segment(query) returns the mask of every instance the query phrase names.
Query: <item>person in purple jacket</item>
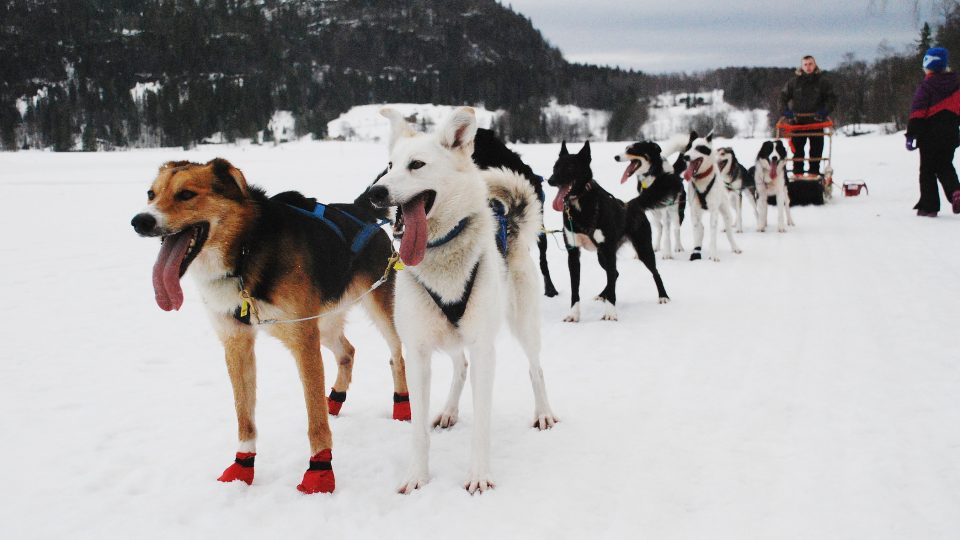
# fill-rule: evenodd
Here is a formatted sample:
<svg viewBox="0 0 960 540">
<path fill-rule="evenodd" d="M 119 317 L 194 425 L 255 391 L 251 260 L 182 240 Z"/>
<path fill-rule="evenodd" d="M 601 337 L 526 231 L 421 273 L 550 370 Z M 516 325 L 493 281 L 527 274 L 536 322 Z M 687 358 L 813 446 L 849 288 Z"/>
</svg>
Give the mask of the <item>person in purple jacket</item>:
<svg viewBox="0 0 960 540">
<path fill-rule="evenodd" d="M 953 164 L 954 153 L 960 141 L 960 77 L 947 67 L 948 53 L 945 48 L 935 47 L 927 50 L 923 59 L 924 79 L 917 89 L 913 99 L 906 132 L 906 148 L 911 151 L 920 148 L 920 170 L 919 174 L 920 198 L 915 207 L 918 216 L 936 217 L 940 209 L 940 200 L 937 185 L 938 178 L 955 214 L 960 214 L 960 182 Z"/>
</svg>

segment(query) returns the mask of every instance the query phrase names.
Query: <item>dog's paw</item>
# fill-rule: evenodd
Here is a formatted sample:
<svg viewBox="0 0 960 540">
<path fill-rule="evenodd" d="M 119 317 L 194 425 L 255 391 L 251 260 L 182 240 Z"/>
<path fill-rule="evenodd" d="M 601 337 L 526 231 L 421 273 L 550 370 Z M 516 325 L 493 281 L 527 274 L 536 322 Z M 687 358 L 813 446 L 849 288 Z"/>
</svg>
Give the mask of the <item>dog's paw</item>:
<svg viewBox="0 0 960 540">
<path fill-rule="evenodd" d="M 708 259 L 714 262 L 720 262 L 720 258 L 719 255 L 715 254 L 713 254 L 709 256 Z"/>
<path fill-rule="evenodd" d="M 605 310 L 601 320 L 610 321 L 618 321 L 617 313 L 615 305 L 605 300 L 604 299 Z"/>
<path fill-rule="evenodd" d="M 559 293 L 554 286 L 550 285 L 546 285 L 544 295 L 551 298 L 554 297 L 558 296 Z"/>
<path fill-rule="evenodd" d="M 454 426 L 458 420 L 458 411 L 455 407 L 454 409 L 442 411 L 432 422 L 432 427 L 437 428 L 446 429 Z"/>
<path fill-rule="evenodd" d="M 733 253 L 737 254 L 741 254 L 743 253 L 742 249 L 738 248 L 734 248 L 736 249 L 733 249 Z"/>
<path fill-rule="evenodd" d="M 548 410 L 543 412 L 535 412 L 535 418 L 532 427 L 533 427 L 541 431 L 551 429 L 561 420 L 550 411 Z"/>
<path fill-rule="evenodd" d="M 787 228 L 785 227 L 778 227 L 778 232 L 783 233 L 787 232 Z"/>
<path fill-rule="evenodd" d="M 468 479 L 464 483 L 464 488 L 472 495 L 477 494 L 481 494 L 487 490 L 491 490 L 495 488 L 495 484 L 489 474 L 475 474 L 471 473 Z"/>
<path fill-rule="evenodd" d="M 676 247 L 674 251 L 677 253 L 683 253 L 685 250 L 682 245 L 678 245 L 678 247 Z"/>
<path fill-rule="evenodd" d="M 699 250 L 695 250 L 690 256 L 690 261 L 695 261 L 700 260 L 702 259 L 702 255 L 700 251 Z"/>
<path fill-rule="evenodd" d="M 739 233 L 743 233 L 743 229 L 742 228 L 738 228 L 734 230 L 736 231 L 734 232 Z"/>
<path fill-rule="evenodd" d="M 668 297 L 660 297 L 658 301 L 659 304 L 666 304 L 670 302 L 670 298 Z"/>
<path fill-rule="evenodd" d="M 412 471 L 400 485 L 396 491 L 400 494 L 412 494 L 414 491 L 423 487 L 429 482 L 429 475 L 424 471 Z"/>
<path fill-rule="evenodd" d="M 763 233 L 767 229 L 764 227 L 758 227 L 757 230 L 757 232 Z"/>
<path fill-rule="evenodd" d="M 661 259 L 664 260 L 672 260 L 674 257 L 672 253 L 668 251 L 664 251 L 661 255 Z"/>
<path fill-rule="evenodd" d="M 580 318 L 580 313 L 579 302 L 577 302 L 571 309 L 569 313 L 564 317 L 563 322 L 579 322 Z"/>
</svg>

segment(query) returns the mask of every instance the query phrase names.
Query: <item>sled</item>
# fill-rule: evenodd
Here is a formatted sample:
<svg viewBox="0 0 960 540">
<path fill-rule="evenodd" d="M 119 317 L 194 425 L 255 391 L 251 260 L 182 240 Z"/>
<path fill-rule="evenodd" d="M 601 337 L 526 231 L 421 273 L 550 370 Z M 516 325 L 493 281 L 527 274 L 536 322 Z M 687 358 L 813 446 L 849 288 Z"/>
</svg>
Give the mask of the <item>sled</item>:
<svg viewBox="0 0 960 540">
<path fill-rule="evenodd" d="M 791 206 L 802 205 L 821 205 L 832 199 L 833 185 L 832 150 L 832 139 L 834 132 L 834 122 L 829 118 L 811 123 L 797 124 L 783 117 L 777 121 L 775 128 L 775 137 L 779 139 L 786 137 L 792 154 L 794 150 L 791 137 L 799 135 L 806 137 L 822 137 L 826 138 L 822 158 L 812 158 L 808 156 L 802 158 L 789 157 L 787 171 L 787 186 Z M 805 165 L 815 161 L 820 163 L 821 174 L 793 174 L 791 164 L 802 161 Z M 810 118 L 817 116 L 813 114 L 797 114 L 796 118 Z"/>
</svg>

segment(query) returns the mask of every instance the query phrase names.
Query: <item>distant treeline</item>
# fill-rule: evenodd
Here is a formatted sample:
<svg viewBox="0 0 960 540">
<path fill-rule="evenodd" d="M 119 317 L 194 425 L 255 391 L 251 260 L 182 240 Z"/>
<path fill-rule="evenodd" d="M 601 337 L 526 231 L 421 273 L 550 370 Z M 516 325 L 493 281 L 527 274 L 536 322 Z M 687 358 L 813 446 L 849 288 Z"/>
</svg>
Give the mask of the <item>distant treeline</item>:
<svg viewBox="0 0 960 540">
<path fill-rule="evenodd" d="M 0 2 L 0 141 L 2 149 L 39 148 L 95 150 L 132 146 L 191 146 L 217 132 L 228 140 L 253 137 L 265 130 L 274 110 L 292 111 L 298 133 L 325 137 L 326 123 L 354 105 L 383 102 L 474 104 L 507 111 L 496 128 L 508 139 L 533 142 L 550 140 L 555 134 L 540 110 L 554 96 L 559 102 L 611 111 L 610 139 L 636 138 L 646 117 L 646 99 L 659 93 L 724 89 L 726 100 L 740 107 L 777 109 L 777 95 L 793 68 L 726 68 L 688 75 L 661 75 L 565 62 L 559 50 L 549 45 L 527 18 L 492 0 L 86 0 L 6 0 Z M 831 73 L 842 99 L 836 115 L 845 122 L 903 122 L 912 89 L 920 78 L 916 53 L 894 53 L 870 64 L 851 59 Z M 960 45 L 960 16 L 954 8 L 936 31 L 936 42 L 945 46 Z M 933 41 L 928 29 L 926 43 Z"/>
</svg>

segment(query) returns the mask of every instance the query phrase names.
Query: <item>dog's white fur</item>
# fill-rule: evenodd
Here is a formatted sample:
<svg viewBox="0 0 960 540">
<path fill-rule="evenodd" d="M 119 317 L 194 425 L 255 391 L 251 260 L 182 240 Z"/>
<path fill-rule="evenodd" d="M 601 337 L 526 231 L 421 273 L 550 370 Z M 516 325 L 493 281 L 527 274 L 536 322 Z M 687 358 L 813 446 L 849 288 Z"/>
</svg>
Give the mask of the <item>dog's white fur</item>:
<svg viewBox="0 0 960 540">
<path fill-rule="evenodd" d="M 390 144 L 390 170 L 376 184 L 389 190 L 391 204 L 403 203 L 429 189 L 436 192 L 435 202 L 427 215 L 428 239 L 441 238 L 465 217 L 471 218 L 461 233 L 448 243 L 428 249 L 421 263 L 399 272 L 396 290 L 396 327 L 407 350 L 406 364 L 412 414 L 412 453 L 410 467 L 398 491 L 406 494 L 428 483 L 429 421 L 431 358 L 435 349 L 445 351 L 454 362 L 454 377 L 446 403 L 432 425 L 446 428 L 457 421 L 459 397 L 464 383 L 469 353 L 474 412 L 471 462 L 465 487 L 472 493 L 494 487 L 490 469 L 490 425 L 495 358 L 495 338 L 502 320 L 506 321 L 528 358 L 535 400 L 535 425 L 546 429 L 558 421 L 549 405 L 540 363 L 540 324 L 538 271 L 528 251 L 539 233 L 541 206 L 531 186 L 523 177 L 504 169 L 478 170 L 471 159 L 477 126 L 474 109 L 463 107 L 455 110 L 434 134 L 415 134 L 398 112 L 387 108 L 380 112 L 393 123 Z M 506 261 L 501 255 L 495 242 L 496 223 L 488 205 L 489 198 L 501 199 L 508 212 L 523 210 L 517 221 L 520 229 L 510 236 Z M 470 274 L 479 259 L 478 273 L 465 311 L 456 328 L 447 320 L 423 286 L 429 287 L 444 299 L 454 302 L 461 298 Z M 415 160 L 426 164 L 413 171 L 406 165 Z"/>
<path fill-rule="evenodd" d="M 743 196 L 744 190 L 742 178 L 730 179 L 734 171 L 734 166 L 740 164 L 732 151 L 728 152 L 726 148 L 717 149 L 718 157 L 718 164 L 722 161 L 726 161 L 725 167 L 718 167 L 718 172 L 720 177 L 728 191 L 731 205 L 735 212 L 734 227 L 735 232 L 739 233 L 743 233 L 743 203 Z M 758 219 L 758 207 L 756 199 L 751 192 L 747 192 L 747 199 L 752 206 L 755 219 Z"/>
<path fill-rule="evenodd" d="M 786 156 L 784 151 L 783 155 L 778 155 L 774 171 L 775 178 L 770 179 L 771 166 L 771 158 L 758 155 L 755 171 L 755 179 L 758 198 L 758 232 L 765 232 L 768 222 L 767 218 L 768 208 L 768 195 L 775 195 L 777 199 L 778 225 L 777 230 L 782 233 L 787 232 L 787 225 L 795 226 L 790 210 L 789 197 L 786 182 Z M 769 154 L 774 155 L 776 148 Z"/>
<path fill-rule="evenodd" d="M 710 187 L 705 196 L 707 210 L 710 214 L 710 242 L 707 253 L 709 259 L 719 263 L 720 259 L 717 251 L 718 219 L 723 218 L 725 232 L 733 252 L 738 254 L 742 252 L 736 243 L 733 234 L 732 219 L 728 192 L 717 172 L 717 152 L 713 150 L 712 134 L 693 140 L 685 154 L 688 164 L 699 158 L 703 160 L 688 183 L 688 194 L 687 198 L 694 229 L 694 250 L 701 248 L 704 235 L 704 229 L 702 218 L 704 211 L 697 193 L 702 193 Z M 697 179 L 695 175 L 707 172 L 712 167 L 713 172 L 702 179 Z M 711 151 L 707 154 L 697 149 L 703 145 Z"/>
</svg>

